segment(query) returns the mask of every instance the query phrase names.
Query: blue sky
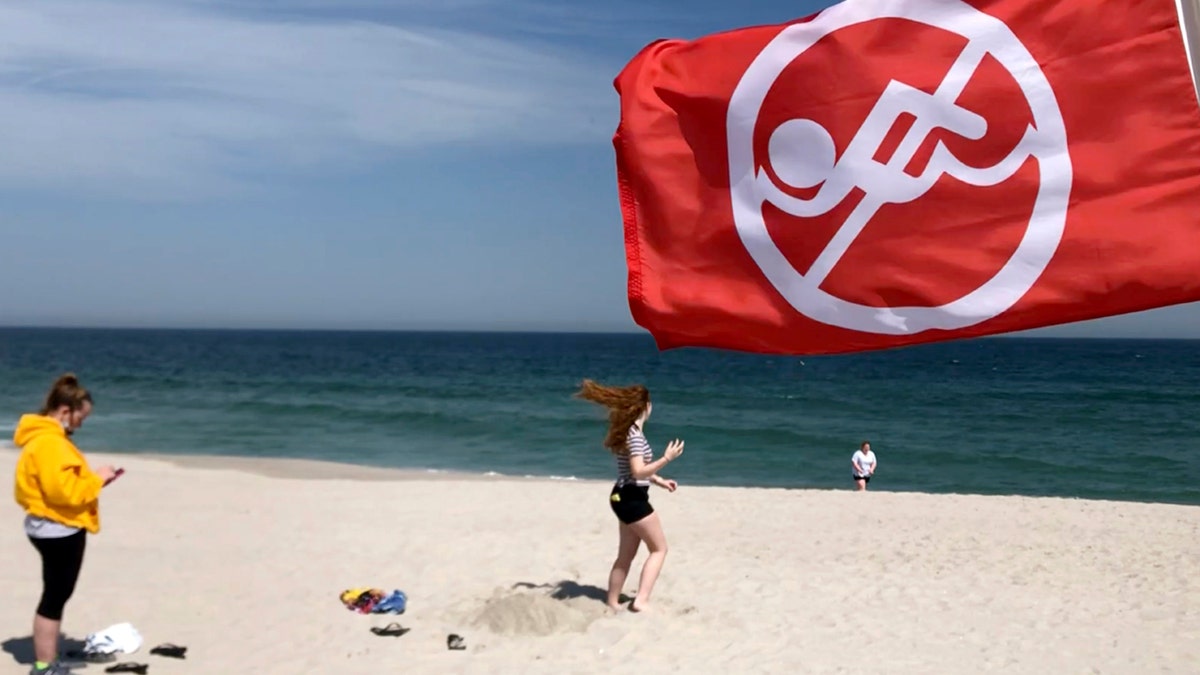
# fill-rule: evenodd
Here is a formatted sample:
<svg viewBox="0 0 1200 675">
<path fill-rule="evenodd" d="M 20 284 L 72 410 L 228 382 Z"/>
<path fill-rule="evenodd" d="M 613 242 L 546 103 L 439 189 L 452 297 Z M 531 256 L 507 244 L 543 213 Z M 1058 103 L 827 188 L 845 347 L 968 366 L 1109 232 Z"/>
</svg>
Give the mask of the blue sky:
<svg viewBox="0 0 1200 675">
<path fill-rule="evenodd" d="M 813 1 L 611 0 L 602 3 L 543 0 L 43 0 L 0 6 L 0 289 L 0 325 L 142 326 L 399 329 L 634 330 L 625 296 L 625 268 L 611 144 L 618 113 L 612 78 L 639 48 L 658 37 L 692 37 L 746 25 L 780 22 L 811 13 L 826 3 Z M 1200 306 L 1190 305 L 1052 330 L 1059 335 L 1200 336 Z"/>
</svg>

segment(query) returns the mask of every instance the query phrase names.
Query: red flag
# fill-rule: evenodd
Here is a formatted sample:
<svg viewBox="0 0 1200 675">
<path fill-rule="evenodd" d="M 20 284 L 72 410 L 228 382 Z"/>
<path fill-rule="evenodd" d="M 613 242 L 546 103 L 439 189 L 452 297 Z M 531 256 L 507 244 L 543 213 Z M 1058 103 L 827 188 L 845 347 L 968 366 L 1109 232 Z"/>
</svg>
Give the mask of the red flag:
<svg viewBox="0 0 1200 675">
<path fill-rule="evenodd" d="M 806 19 L 783 25 L 747 28 L 690 41 L 660 41 L 647 46 L 616 79 L 622 120 L 614 138 L 629 271 L 628 292 L 634 320 L 653 334 L 660 348 L 706 346 L 767 353 L 812 354 L 846 352 L 1001 333 L 1200 300 L 1200 109 L 1173 0 L 848 0 Z"/>
</svg>

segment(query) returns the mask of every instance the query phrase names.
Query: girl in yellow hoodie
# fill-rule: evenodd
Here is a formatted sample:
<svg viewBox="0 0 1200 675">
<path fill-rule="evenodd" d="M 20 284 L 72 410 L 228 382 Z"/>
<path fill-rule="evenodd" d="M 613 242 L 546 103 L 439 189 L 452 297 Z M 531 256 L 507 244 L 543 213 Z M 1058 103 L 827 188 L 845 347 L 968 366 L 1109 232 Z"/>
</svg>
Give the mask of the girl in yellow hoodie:
<svg viewBox="0 0 1200 675">
<path fill-rule="evenodd" d="M 103 466 L 93 471 L 70 438 L 92 411 L 92 397 L 73 374 L 64 374 L 54 383 L 39 414 L 23 414 L 14 433 L 14 443 L 22 449 L 16 468 L 15 499 L 26 512 L 25 531 L 42 559 L 43 592 L 33 621 L 33 638 L 36 662 L 32 671 L 36 675 L 64 673 L 68 672 L 56 661 L 63 609 L 74 590 L 82 564 L 87 532 L 99 532 L 99 498 L 101 489 L 117 475 L 113 467 Z"/>
</svg>

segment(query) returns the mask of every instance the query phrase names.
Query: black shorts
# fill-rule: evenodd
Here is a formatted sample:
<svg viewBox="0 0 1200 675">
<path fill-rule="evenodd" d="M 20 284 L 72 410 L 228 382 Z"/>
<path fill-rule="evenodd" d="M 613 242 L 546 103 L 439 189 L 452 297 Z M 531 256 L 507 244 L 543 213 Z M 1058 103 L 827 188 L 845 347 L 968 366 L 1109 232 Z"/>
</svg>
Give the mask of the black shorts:
<svg viewBox="0 0 1200 675">
<path fill-rule="evenodd" d="M 610 507 L 619 520 L 626 524 L 633 524 L 652 514 L 654 510 L 649 501 L 649 487 L 632 484 L 621 486 L 614 486 L 610 494 Z"/>
<path fill-rule="evenodd" d="M 856 481 L 861 480 L 865 482 L 865 483 L 869 483 L 871 479 L 871 476 L 855 476 L 852 474 L 853 479 Z"/>
</svg>

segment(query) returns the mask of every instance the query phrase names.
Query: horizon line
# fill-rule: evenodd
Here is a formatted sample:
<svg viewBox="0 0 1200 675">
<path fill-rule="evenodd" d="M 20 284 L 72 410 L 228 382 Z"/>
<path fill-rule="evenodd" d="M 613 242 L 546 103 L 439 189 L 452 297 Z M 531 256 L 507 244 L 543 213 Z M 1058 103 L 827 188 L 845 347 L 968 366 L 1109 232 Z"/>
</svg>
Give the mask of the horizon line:
<svg viewBox="0 0 1200 675">
<path fill-rule="evenodd" d="M 345 333 L 504 333 L 527 334 L 577 334 L 608 335 L 643 335 L 650 337 L 649 333 L 643 330 L 609 330 L 601 329 L 579 330 L 557 329 L 476 328 L 389 328 L 351 327 L 285 327 L 171 326 L 69 325 L 5 324 L 0 323 L 0 331 L 21 330 L 99 331 L 214 332 L 291 332 L 295 333 L 310 332 Z"/>
<path fill-rule="evenodd" d="M 351 333 L 374 334 L 487 334 L 643 336 L 653 340 L 652 334 L 645 330 L 605 330 L 601 329 L 581 330 L 548 329 L 478 328 L 359 328 L 337 327 L 245 327 L 211 326 L 115 326 L 0 324 L 0 331 L 102 331 L 125 332 L 182 332 L 271 333 Z M 987 339 L 1064 340 L 1155 341 L 1200 341 L 1200 337 L 1107 336 L 1103 335 L 1083 336 L 1028 335 L 1017 332 L 938 341 L 909 346 Z"/>
</svg>

